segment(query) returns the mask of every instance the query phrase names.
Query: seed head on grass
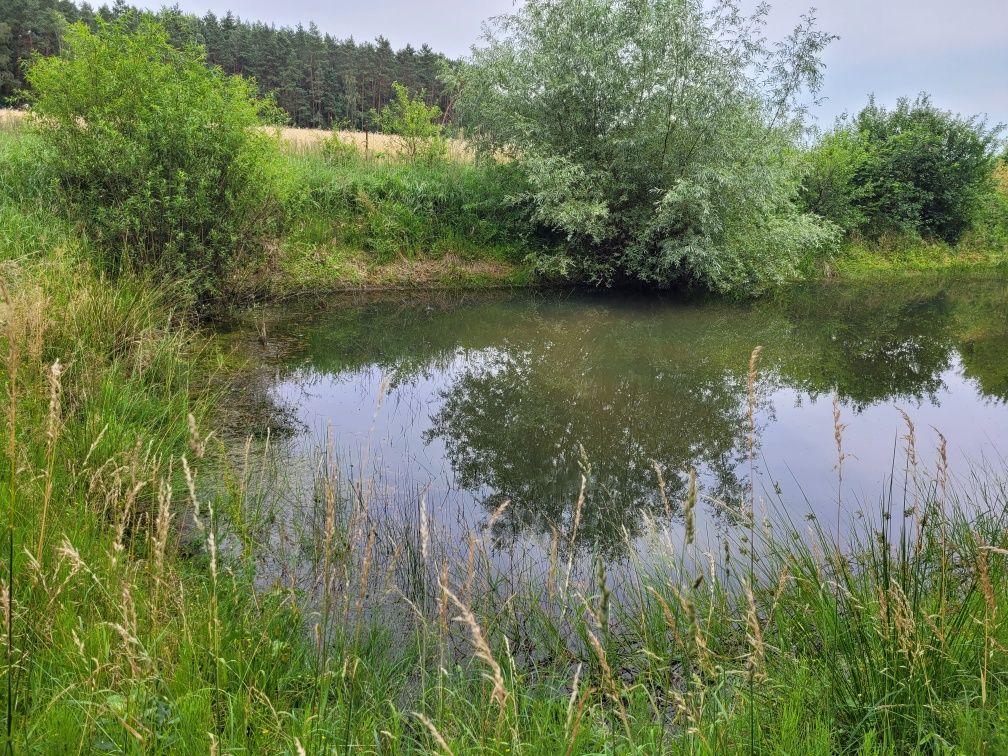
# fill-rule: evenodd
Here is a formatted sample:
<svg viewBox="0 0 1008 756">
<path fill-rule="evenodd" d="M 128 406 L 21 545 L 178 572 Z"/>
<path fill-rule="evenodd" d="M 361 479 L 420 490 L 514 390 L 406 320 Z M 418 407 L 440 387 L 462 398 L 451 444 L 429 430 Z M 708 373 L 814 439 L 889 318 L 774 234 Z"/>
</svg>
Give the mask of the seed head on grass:
<svg viewBox="0 0 1008 756">
<path fill-rule="evenodd" d="M 660 465 L 656 460 L 652 460 L 652 466 L 655 471 L 666 518 L 671 518 L 671 508 L 667 492 L 666 482 Z"/>
<path fill-rule="evenodd" d="M 430 537 L 428 516 L 426 498 L 426 494 L 420 497 L 419 508 L 419 530 L 421 553 L 421 557 L 425 570 L 429 562 L 430 550 Z"/>
<path fill-rule="evenodd" d="M 58 358 L 47 373 L 47 378 L 50 390 L 46 434 L 46 467 L 43 503 L 37 548 L 35 556 L 36 560 L 41 560 L 45 536 L 48 511 L 52 499 L 56 442 L 60 431 L 62 379 L 63 368 Z"/>
<path fill-rule="evenodd" d="M 609 664 L 605 650 L 596 635 L 585 625 L 585 633 L 599 663 L 607 693 L 614 705 L 628 739 L 632 738 L 628 716 L 615 677 Z"/>
<path fill-rule="evenodd" d="M 746 625 L 746 636 L 748 651 L 746 658 L 746 669 L 758 680 L 765 680 L 765 648 L 762 631 L 757 612 L 754 595 L 751 586 L 747 583 L 745 592 L 747 602 Z"/>
<path fill-rule="evenodd" d="M 584 472 L 581 477 L 581 481 L 579 495 L 576 503 L 571 530 L 568 541 L 568 559 L 563 590 L 563 595 L 566 596 L 570 587 L 570 583 L 573 571 L 573 564 L 575 552 L 575 547 L 583 508 L 585 501 L 585 497 L 587 478 Z M 566 602 L 564 605 L 564 611 L 566 611 Z"/>
<path fill-rule="evenodd" d="M 687 495 L 684 508 L 684 515 L 686 542 L 687 546 L 692 545 L 695 539 L 695 509 L 697 498 L 697 481 L 696 470 L 691 468 L 689 474 L 689 479 Z"/>
<path fill-rule="evenodd" d="M 454 756 L 453 752 L 437 728 L 431 720 L 419 712 L 413 712 L 413 716 L 420 720 L 428 730 L 441 749 L 449 756 Z"/>
<path fill-rule="evenodd" d="M 578 696 L 578 691 L 582 669 L 582 664 L 579 663 L 574 675 L 571 691 L 571 695 L 568 702 L 565 721 L 565 732 L 569 734 L 573 723 L 574 709 Z"/>
<path fill-rule="evenodd" d="M 439 579 L 439 587 L 444 594 L 459 611 L 459 615 L 453 619 L 466 626 L 470 634 L 476 657 L 485 663 L 491 669 L 487 677 L 492 683 L 491 700 L 496 703 L 503 714 L 507 705 L 508 693 L 505 684 L 502 669 L 494 657 L 486 641 L 481 628 L 476 618 L 468 607 Z"/>
</svg>

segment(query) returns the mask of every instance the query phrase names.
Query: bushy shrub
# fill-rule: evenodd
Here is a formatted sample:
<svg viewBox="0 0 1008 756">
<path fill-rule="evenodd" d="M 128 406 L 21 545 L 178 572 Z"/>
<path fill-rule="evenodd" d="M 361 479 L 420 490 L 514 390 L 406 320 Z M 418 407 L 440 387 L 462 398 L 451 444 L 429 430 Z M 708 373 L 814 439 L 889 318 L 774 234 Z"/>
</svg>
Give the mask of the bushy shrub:
<svg viewBox="0 0 1008 756">
<path fill-rule="evenodd" d="M 833 222 L 847 233 L 859 228 L 866 222 L 865 214 L 859 203 L 867 194 L 867 188 L 858 184 L 857 174 L 866 158 L 866 150 L 860 135 L 853 130 L 841 129 L 825 135 L 808 155 L 809 164 L 808 173 L 802 187 L 801 198 L 808 209 Z"/>
<path fill-rule="evenodd" d="M 483 155 L 506 156 L 526 173 L 528 190 L 512 199 L 524 204 L 532 221 L 567 236 L 567 251 L 541 257 L 543 268 L 605 284 L 625 280 L 659 285 L 688 282 L 724 292 L 749 292 L 793 275 L 799 259 L 835 239 L 835 227 L 799 210 L 795 201 L 803 165 L 795 146 L 802 129 L 801 95 L 820 85 L 820 52 L 830 40 L 807 17 L 781 45 L 769 46 L 756 31 L 766 8 L 746 19 L 733 2 L 579 0 L 531 0 L 514 13 L 495 19 L 483 45 L 457 75 L 461 86 L 458 108 Z"/>
<path fill-rule="evenodd" d="M 72 210 L 85 224 L 101 252 L 100 265 L 108 272 L 155 269 L 164 275 L 191 280 L 197 300 L 205 305 L 221 295 L 230 266 L 261 239 L 279 190 L 279 163 L 273 139 L 257 127 L 273 108 L 257 97 L 254 83 L 206 65 L 204 50 L 197 47 L 173 48 L 164 29 L 151 20 L 127 18 L 111 23 L 100 23 L 94 33 L 81 23 L 68 28 L 59 56 L 34 58 L 28 73 L 35 127 L 41 136 L 43 160 L 54 173 Z"/>
<path fill-rule="evenodd" d="M 992 174 L 999 132 L 977 117 L 967 118 L 936 108 L 925 94 L 912 101 L 903 97 L 891 111 L 871 100 L 855 119 L 841 121 L 832 133 L 826 136 L 810 155 L 811 168 L 802 194 L 809 208 L 846 229 L 873 238 L 894 234 L 907 234 L 956 243 L 972 226 L 989 201 L 993 190 Z"/>
</svg>

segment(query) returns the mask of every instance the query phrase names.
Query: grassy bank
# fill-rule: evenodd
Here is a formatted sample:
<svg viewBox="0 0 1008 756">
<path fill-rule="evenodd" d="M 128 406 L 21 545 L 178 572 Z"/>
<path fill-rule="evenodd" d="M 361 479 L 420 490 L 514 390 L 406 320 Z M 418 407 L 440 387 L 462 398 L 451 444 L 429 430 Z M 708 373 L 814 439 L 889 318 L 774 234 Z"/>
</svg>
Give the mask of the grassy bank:
<svg viewBox="0 0 1008 756">
<path fill-rule="evenodd" d="M 988 244 L 962 244 L 953 246 L 939 242 L 928 242 L 923 240 L 894 238 L 873 241 L 857 240 L 848 241 L 834 257 L 820 264 L 823 277 L 853 281 L 872 281 L 934 275 L 963 277 L 1004 275 L 1008 270 L 1008 247 L 996 242 Z"/>
<path fill-rule="evenodd" d="M 393 156 L 368 156 L 350 143 L 336 139 L 315 148 L 282 153 L 290 186 L 280 235 L 267 247 L 266 254 L 238 271 L 234 285 L 239 296 L 274 298 L 297 294 L 368 288 L 469 287 L 527 285 L 532 278 L 524 258 L 543 243 L 524 228 L 519 216 L 505 198 L 518 179 L 506 166 L 478 165 L 468 161 L 444 160 L 410 163 Z"/>
<path fill-rule="evenodd" d="M 504 166 L 476 165 L 472 161 L 451 159 L 409 164 L 396 155 L 394 141 L 384 135 L 385 153 L 365 152 L 354 141 L 329 134 L 325 138 L 292 145 L 288 136 L 277 135 L 275 159 L 282 203 L 266 221 L 273 230 L 256 254 L 246 256 L 231 271 L 226 285 L 230 305 L 241 306 L 242 302 L 365 289 L 468 288 L 529 285 L 534 277 L 525 258 L 546 243 L 527 230 L 504 198 L 518 179 Z M 48 202 L 51 212 L 63 218 L 66 209 L 59 204 L 58 193 L 38 167 L 38 141 L 19 117 L 0 118 L 0 146 L 13 191 Z M 84 224 L 70 224 L 68 236 L 84 237 Z"/>
<path fill-rule="evenodd" d="M 283 204 L 271 222 L 274 230 L 260 252 L 243 260 L 233 271 L 228 287 L 231 304 L 357 290 L 510 287 L 549 282 L 536 268 L 536 261 L 563 245 L 562 239 L 535 228 L 507 196 L 522 193 L 521 178 L 510 166 L 476 163 L 456 142 L 449 142 L 448 159 L 410 162 L 401 155 L 402 143 L 392 135 L 370 135 L 366 150 L 362 133 L 285 129 L 275 133 L 279 175 L 283 176 Z M 835 278 L 852 281 L 880 281 L 919 276 L 1002 276 L 1008 266 L 1008 169 L 1002 162 L 995 171 L 996 193 L 987 199 L 975 226 L 955 245 L 910 235 L 890 235 L 875 239 L 849 236 L 834 249 L 802 262 L 799 274 L 806 279 Z M 0 110 L 0 137 L 7 153 L 26 155 L 36 148 L 20 112 Z"/>
<path fill-rule="evenodd" d="M 996 164 L 993 177 L 993 191 L 985 196 L 973 225 L 955 244 L 932 239 L 926 240 L 914 235 L 885 234 L 879 238 L 863 238 L 855 234 L 850 235 L 837 253 L 813 264 L 807 270 L 811 276 L 822 275 L 856 281 L 880 280 L 927 275 L 956 276 L 983 276 L 1004 275 L 1008 270 L 1008 164 L 1002 160 Z"/>
</svg>

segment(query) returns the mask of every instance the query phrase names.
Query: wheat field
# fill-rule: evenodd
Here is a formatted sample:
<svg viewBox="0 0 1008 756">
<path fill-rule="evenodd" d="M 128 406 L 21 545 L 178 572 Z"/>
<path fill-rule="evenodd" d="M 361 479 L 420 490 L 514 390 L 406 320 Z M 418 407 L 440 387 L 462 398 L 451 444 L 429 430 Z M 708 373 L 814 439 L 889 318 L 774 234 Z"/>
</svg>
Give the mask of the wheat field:
<svg viewBox="0 0 1008 756">
<path fill-rule="evenodd" d="M 316 148 L 335 133 L 345 142 L 352 144 L 364 153 L 397 156 L 402 150 L 402 145 L 396 136 L 383 133 L 341 130 L 337 132 L 331 130 L 289 127 L 283 127 L 276 130 L 285 147 L 294 152 L 307 152 Z M 448 152 L 451 157 L 457 160 L 468 160 L 472 158 L 472 150 L 464 141 L 456 139 L 447 139 Z M 26 111 L 0 108 L 0 128 L 17 125 L 26 118 Z"/>
<path fill-rule="evenodd" d="M 310 151 L 336 133 L 342 141 L 352 144 L 362 152 L 366 151 L 370 154 L 380 154 L 388 156 L 396 156 L 402 152 L 402 145 L 399 138 L 394 135 L 382 133 L 340 130 L 335 132 L 331 130 L 288 127 L 278 129 L 280 138 L 287 148 L 295 152 Z M 472 160 L 472 150 L 466 142 L 456 139 L 447 139 L 449 157 L 458 160 Z"/>
</svg>

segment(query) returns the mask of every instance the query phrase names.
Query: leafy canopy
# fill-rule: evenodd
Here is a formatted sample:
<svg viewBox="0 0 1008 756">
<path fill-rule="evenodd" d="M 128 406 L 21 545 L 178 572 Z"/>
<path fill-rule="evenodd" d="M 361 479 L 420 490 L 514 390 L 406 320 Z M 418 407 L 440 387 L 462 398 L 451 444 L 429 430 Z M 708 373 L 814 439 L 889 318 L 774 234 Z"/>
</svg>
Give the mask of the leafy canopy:
<svg viewBox="0 0 1008 756">
<path fill-rule="evenodd" d="M 524 204 L 535 221 L 567 237 L 567 250 L 541 258 L 541 268 L 602 283 L 631 279 L 652 284 L 693 283 L 724 292 L 750 291 L 791 275 L 800 257 L 834 241 L 835 227 L 798 210 L 795 200 L 803 164 L 797 147 L 805 111 L 801 99 L 819 88 L 822 67 L 819 55 L 832 38 L 816 30 L 812 16 L 805 16 L 787 39 L 771 46 L 762 36 L 767 7 L 747 17 L 732 0 L 528 0 L 517 12 L 496 18 L 487 28 L 484 41 L 461 71 L 460 107 L 475 143 L 484 154 L 505 155 L 524 169 L 529 189 L 513 199 Z"/>
<path fill-rule="evenodd" d="M 94 33 L 81 23 L 69 26 L 58 56 L 34 58 L 27 74 L 36 127 L 42 138 L 45 164 L 52 170 L 70 206 L 83 221 L 100 247 L 102 267 L 108 272 L 155 269 L 170 276 L 191 279 L 196 297 L 205 304 L 220 294 L 230 266 L 262 237 L 264 220 L 279 188 L 275 145 L 271 137 L 257 128 L 265 117 L 274 115 L 273 107 L 256 96 L 255 83 L 206 65 L 202 47 L 173 48 L 163 27 L 149 19 L 124 18 L 110 23 L 99 22 Z"/>
</svg>

